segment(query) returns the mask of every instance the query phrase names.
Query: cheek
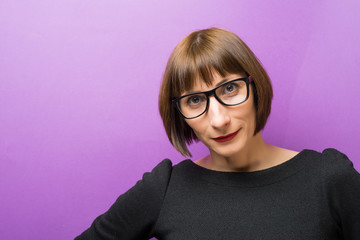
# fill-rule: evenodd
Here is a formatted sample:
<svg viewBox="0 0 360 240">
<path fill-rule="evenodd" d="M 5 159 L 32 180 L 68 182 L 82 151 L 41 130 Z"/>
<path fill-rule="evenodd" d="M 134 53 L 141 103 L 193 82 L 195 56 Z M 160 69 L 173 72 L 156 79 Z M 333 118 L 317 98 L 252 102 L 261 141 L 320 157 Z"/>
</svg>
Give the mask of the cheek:
<svg viewBox="0 0 360 240">
<path fill-rule="evenodd" d="M 202 121 L 198 121 L 201 119 L 193 119 L 191 120 L 185 120 L 188 125 L 189 126 L 191 127 L 195 134 L 200 140 L 202 139 L 202 135 L 203 135 L 205 131 L 204 124 Z"/>
<path fill-rule="evenodd" d="M 236 111 L 233 111 L 232 118 L 235 119 L 239 120 L 243 124 L 246 126 L 253 128 L 255 128 L 256 120 L 256 111 L 252 101 L 248 101 L 249 104 L 239 105 L 238 109 L 233 109 Z M 248 99 L 251 100 L 253 99 Z"/>
<path fill-rule="evenodd" d="M 249 129 L 250 133 L 249 134 L 253 135 L 254 132 L 256 127 L 256 113 L 254 108 L 252 108 L 250 113 L 249 114 L 249 127 L 250 125 Z"/>
</svg>

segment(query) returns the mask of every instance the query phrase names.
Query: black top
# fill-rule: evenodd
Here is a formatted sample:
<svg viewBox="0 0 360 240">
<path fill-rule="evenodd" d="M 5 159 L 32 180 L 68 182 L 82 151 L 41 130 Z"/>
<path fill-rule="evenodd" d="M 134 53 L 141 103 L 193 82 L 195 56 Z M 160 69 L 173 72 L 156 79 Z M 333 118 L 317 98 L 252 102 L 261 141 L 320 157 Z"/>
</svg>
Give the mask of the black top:
<svg viewBox="0 0 360 240">
<path fill-rule="evenodd" d="M 360 239 L 360 176 L 346 156 L 334 149 L 327 149 L 320 153 L 310 150 L 304 150 L 291 159 L 279 165 L 263 170 L 252 172 L 221 172 L 207 169 L 197 165 L 190 160 L 185 160 L 174 166 L 169 159 L 164 160 L 153 169 L 151 173 L 145 173 L 143 177 L 135 186 L 119 197 L 107 212 L 95 219 L 91 227 L 75 239 L 148 239 L 152 237 L 169 240 L 216 239 L 249 239 L 264 240 L 295 239 L 334 240 L 342 239 L 351 240 Z"/>
</svg>

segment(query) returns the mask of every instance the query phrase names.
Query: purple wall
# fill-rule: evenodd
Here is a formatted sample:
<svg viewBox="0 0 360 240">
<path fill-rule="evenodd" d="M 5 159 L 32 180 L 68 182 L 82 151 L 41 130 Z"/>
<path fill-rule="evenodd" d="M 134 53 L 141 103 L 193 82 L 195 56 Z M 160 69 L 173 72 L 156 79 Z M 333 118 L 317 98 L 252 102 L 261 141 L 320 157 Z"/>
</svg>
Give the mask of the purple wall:
<svg viewBox="0 0 360 240">
<path fill-rule="evenodd" d="M 359 1 L 325 1 L 247 0 L 237 1 L 204 0 L 200 1 L 130 0 L 87 1 L 73 0 L 41 1 L 35 0 L 19 1 L 5 0 L 0 2 L 0 219 L 0 239 L 71 239 L 88 227 L 94 218 L 106 210 L 116 198 L 164 158 L 169 157 L 176 163 L 184 159 L 168 143 L 157 109 L 158 90 L 167 59 L 174 46 L 187 34 L 194 30 L 214 26 L 224 27 L 238 34 L 253 49 L 271 76 L 275 95 L 272 114 L 263 135 L 269 143 L 296 150 L 306 148 L 321 150 L 327 147 L 334 147 L 346 153 L 360 170 L 359 126 L 360 110 L 359 92 L 360 60 L 359 35 L 360 9 Z M 202 145 L 191 147 L 196 159 L 207 152 Z"/>
</svg>

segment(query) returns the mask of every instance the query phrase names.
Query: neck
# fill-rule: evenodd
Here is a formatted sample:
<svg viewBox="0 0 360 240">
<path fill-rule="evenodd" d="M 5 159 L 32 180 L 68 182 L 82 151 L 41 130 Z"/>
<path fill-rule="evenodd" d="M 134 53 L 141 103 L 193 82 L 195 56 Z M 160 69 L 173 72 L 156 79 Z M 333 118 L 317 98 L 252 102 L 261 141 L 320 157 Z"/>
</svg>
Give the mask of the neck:
<svg viewBox="0 0 360 240">
<path fill-rule="evenodd" d="M 268 168 L 276 164 L 272 163 L 269 157 L 276 151 L 276 147 L 268 144 L 264 141 L 260 132 L 252 138 L 242 150 L 233 155 L 225 157 L 217 154 L 216 152 L 210 151 L 210 155 L 207 156 L 208 160 L 208 167 L 214 170 L 223 171 L 237 171 L 248 172 L 260 170 Z"/>
</svg>

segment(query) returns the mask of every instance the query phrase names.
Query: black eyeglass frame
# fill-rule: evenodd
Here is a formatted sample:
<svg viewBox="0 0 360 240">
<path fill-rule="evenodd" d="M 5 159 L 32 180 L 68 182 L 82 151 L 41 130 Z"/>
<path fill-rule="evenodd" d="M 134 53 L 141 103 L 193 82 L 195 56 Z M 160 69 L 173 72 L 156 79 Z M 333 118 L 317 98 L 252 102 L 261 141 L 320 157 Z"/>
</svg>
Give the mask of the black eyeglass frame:
<svg viewBox="0 0 360 240">
<path fill-rule="evenodd" d="M 196 92 L 188 94 L 185 95 L 172 100 L 172 104 L 176 107 L 180 114 L 186 119 L 193 119 L 198 117 L 202 115 L 208 110 L 209 106 L 209 97 L 213 95 L 214 95 L 217 100 L 217 101 L 226 106 L 234 106 L 239 105 L 245 102 L 246 102 L 249 97 L 249 86 L 253 81 L 251 77 L 252 76 L 249 76 L 245 78 L 239 78 L 225 82 L 211 90 L 202 92 Z M 219 88 L 225 85 L 235 81 L 239 81 L 239 80 L 243 81 L 246 83 L 247 91 L 247 95 L 245 99 L 242 102 L 234 104 L 227 104 L 225 103 L 217 96 L 216 91 Z M 183 98 L 193 95 L 197 95 L 195 94 L 205 94 L 207 98 L 207 101 L 206 106 L 204 111 L 198 115 L 194 117 L 186 117 L 181 111 L 181 109 L 179 105 L 179 101 Z"/>
</svg>

